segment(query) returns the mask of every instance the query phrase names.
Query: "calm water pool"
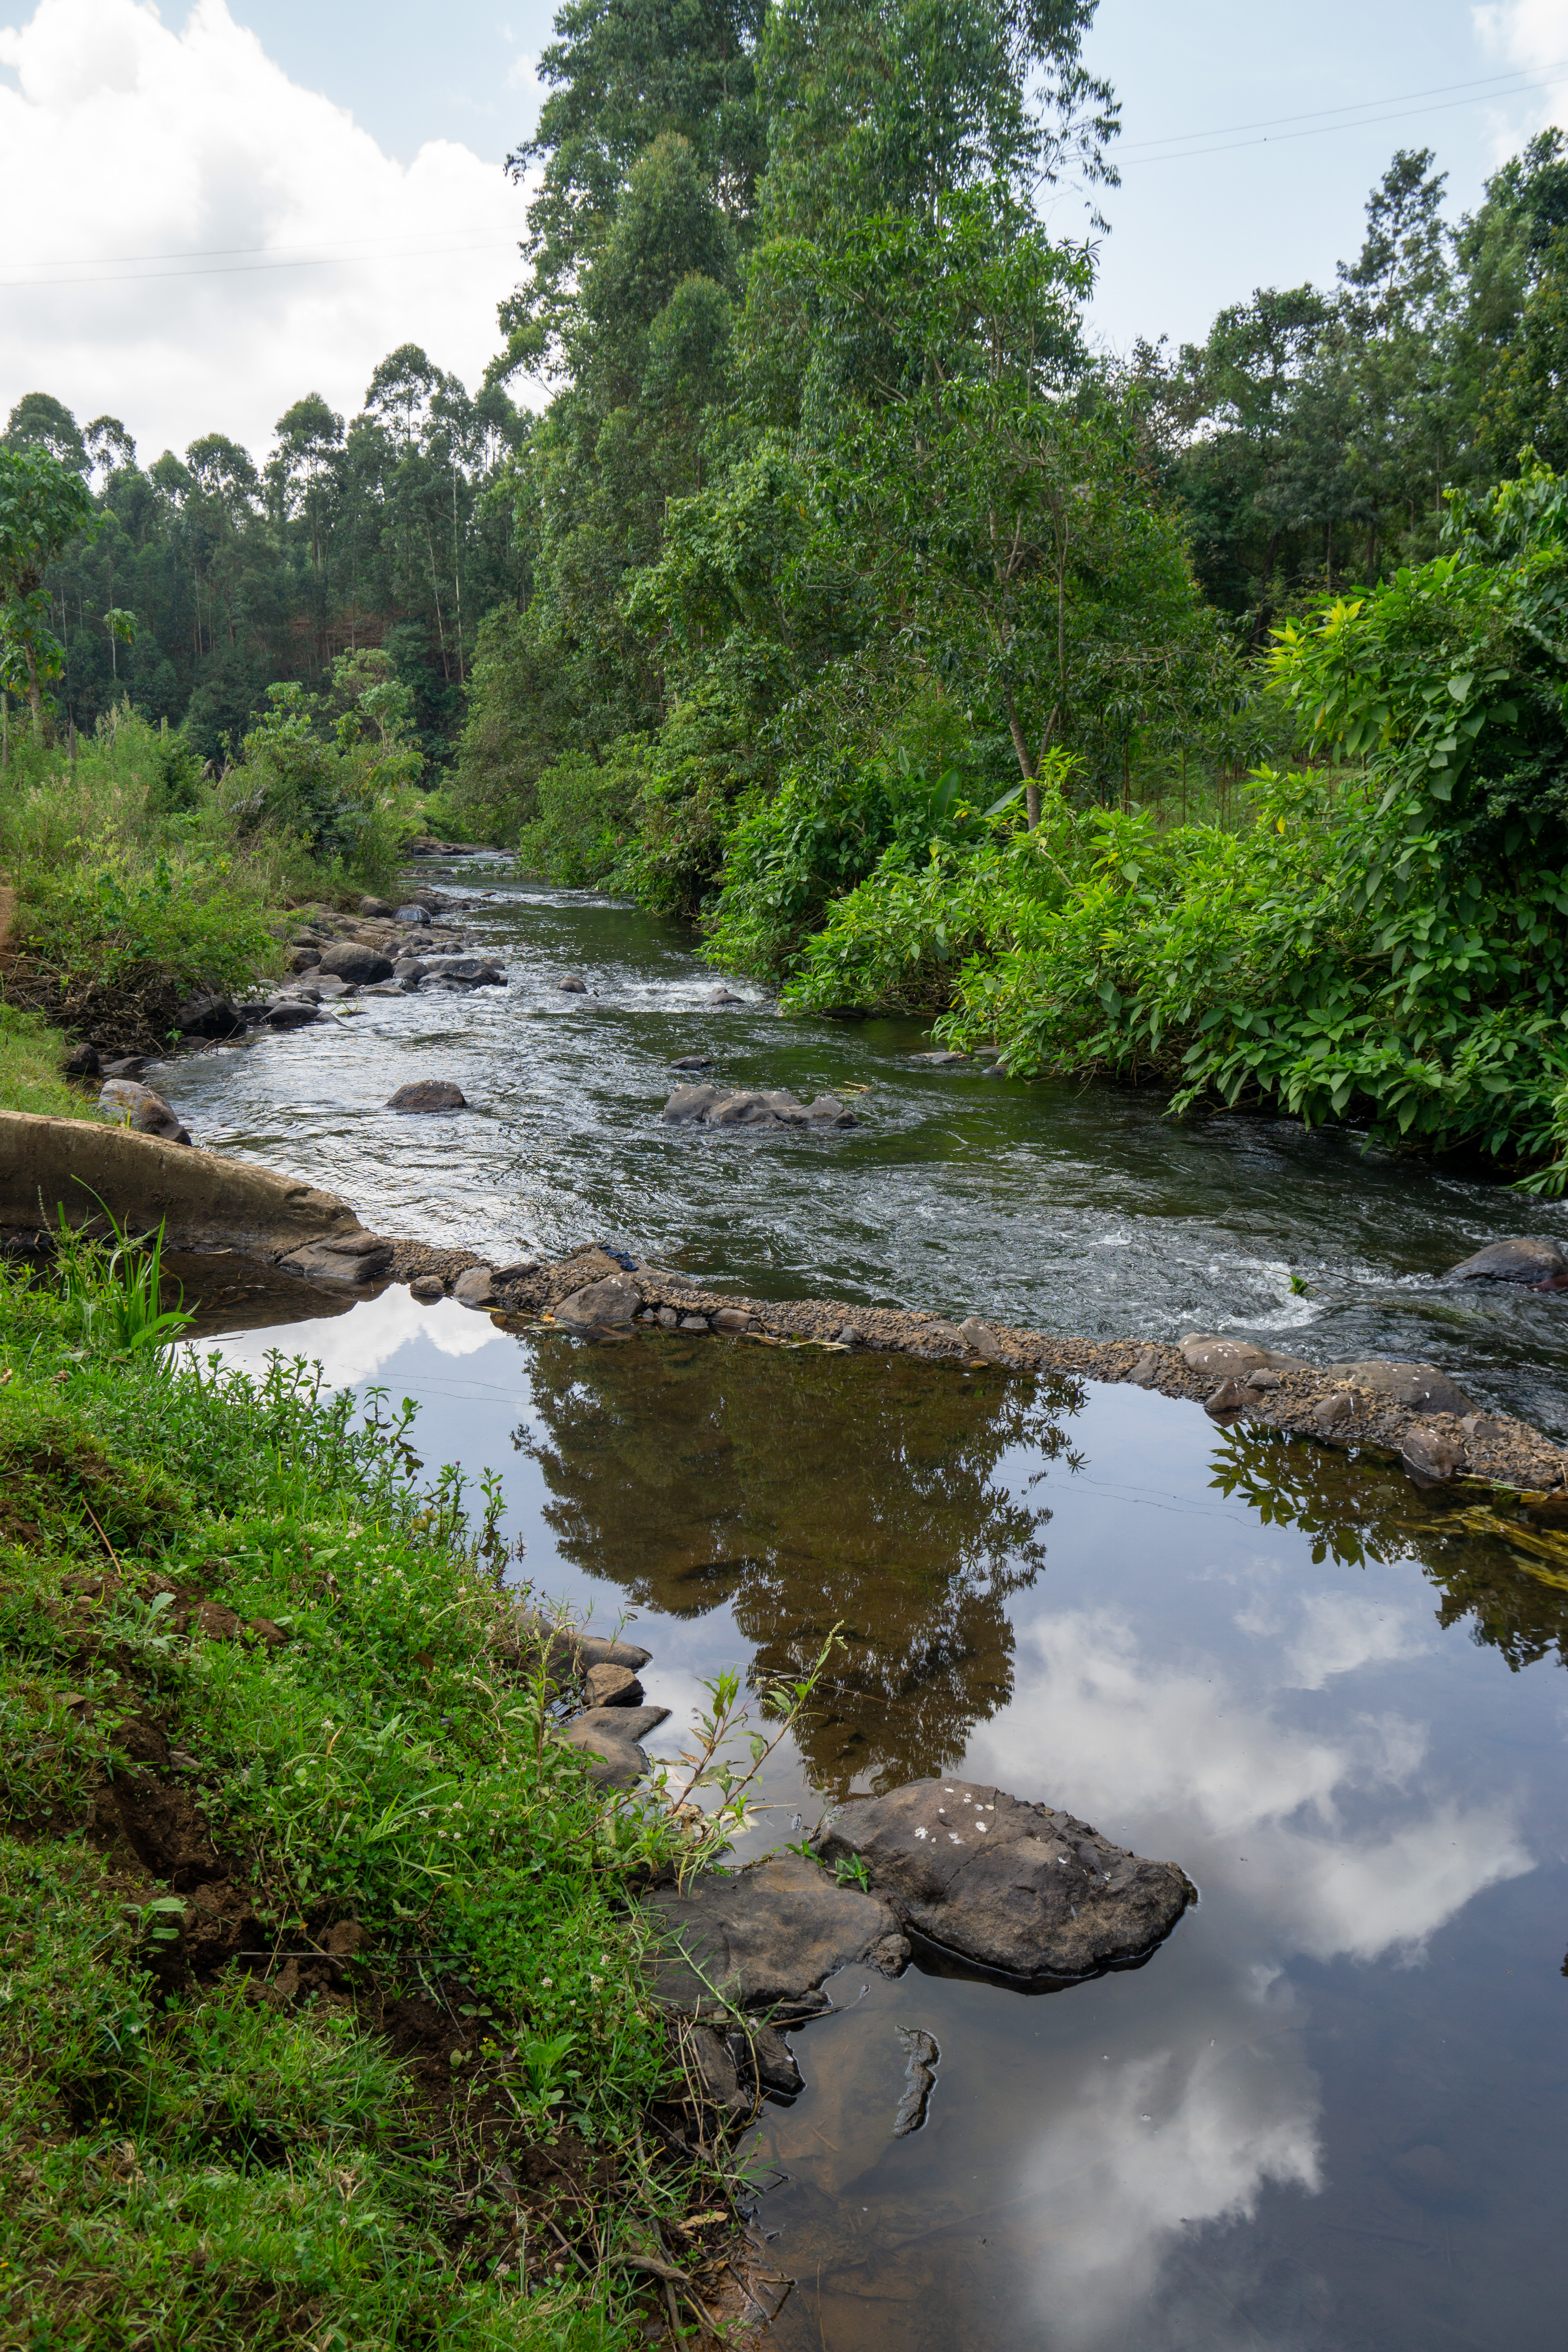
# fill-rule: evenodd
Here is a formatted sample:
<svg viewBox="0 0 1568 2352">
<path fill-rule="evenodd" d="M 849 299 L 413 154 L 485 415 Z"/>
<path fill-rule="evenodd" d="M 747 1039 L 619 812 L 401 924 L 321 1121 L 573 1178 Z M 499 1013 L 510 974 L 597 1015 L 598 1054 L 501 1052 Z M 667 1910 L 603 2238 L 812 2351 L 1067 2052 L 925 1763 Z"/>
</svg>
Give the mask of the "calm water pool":
<svg viewBox="0 0 1568 2352">
<path fill-rule="evenodd" d="M 836 1622 L 848 1642 L 823 1710 L 773 1775 L 756 1852 L 856 1791 L 956 1771 L 1074 1810 L 1117 1840 L 1183 1864 L 1202 1899 L 1147 1966 L 1037 1998 L 916 1967 L 894 1984 L 851 1970 L 832 1988 L 844 2011 L 795 2037 L 808 2090 L 757 2133 L 758 2225 L 794 2287 L 774 2330 L 782 2352 L 967 2352 L 1004 2343 L 1064 2352 L 1556 2352 L 1568 2286 L 1560 2189 L 1568 2161 L 1568 1839 L 1563 1803 L 1568 1589 L 1533 1557 L 1462 1523 L 1463 1498 L 1422 1496 L 1399 1475 L 1210 1425 L 1198 1409 L 1126 1388 L 1054 1387 L 907 1360 L 641 1336 L 616 1346 L 498 1331 L 486 1318 L 392 1290 L 331 1319 L 223 1339 L 231 1361 L 257 1363 L 269 1346 L 321 1358 L 331 1381 L 417 1399 L 425 1458 L 501 1471 L 527 1575 L 607 1631 L 626 1617 L 656 1656 L 643 1681 L 673 1713 L 662 1747 L 673 1753 L 704 1675 L 734 1663 L 752 1675 L 804 1661 Z M 904 2060 L 896 2027 L 926 2028 L 942 2053 L 926 2128 L 891 2139 Z"/>
</svg>

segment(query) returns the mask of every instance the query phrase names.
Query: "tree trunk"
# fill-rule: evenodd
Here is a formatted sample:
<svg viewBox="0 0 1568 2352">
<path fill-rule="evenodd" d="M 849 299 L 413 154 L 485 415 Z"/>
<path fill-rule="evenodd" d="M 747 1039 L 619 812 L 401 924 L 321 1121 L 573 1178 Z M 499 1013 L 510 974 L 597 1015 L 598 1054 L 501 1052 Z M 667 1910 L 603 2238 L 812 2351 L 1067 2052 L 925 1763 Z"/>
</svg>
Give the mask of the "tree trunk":
<svg viewBox="0 0 1568 2352">
<path fill-rule="evenodd" d="M 35 742 L 40 747 L 44 745 L 45 736 L 41 688 L 36 658 L 31 645 L 24 639 L 23 648 L 28 675 L 28 686 L 27 692 L 32 719 L 32 732 Z"/>
</svg>

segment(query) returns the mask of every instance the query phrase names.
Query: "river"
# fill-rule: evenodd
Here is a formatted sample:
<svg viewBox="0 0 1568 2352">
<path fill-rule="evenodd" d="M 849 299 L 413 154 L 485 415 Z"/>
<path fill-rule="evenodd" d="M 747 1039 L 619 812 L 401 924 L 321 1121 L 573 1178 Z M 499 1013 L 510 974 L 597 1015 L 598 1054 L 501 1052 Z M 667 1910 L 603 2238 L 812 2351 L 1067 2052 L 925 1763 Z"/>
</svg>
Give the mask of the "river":
<svg viewBox="0 0 1568 2352">
<path fill-rule="evenodd" d="M 1147 1965 L 1038 1997 L 917 1966 L 895 1983 L 850 1970 L 831 1988 L 842 2011 L 795 2038 L 808 2088 L 754 2135 L 758 2227 L 793 2287 L 773 2332 L 781 2352 L 1062 2352 L 1556 2350 L 1568 2273 L 1557 2208 L 1568 2143 L 1563 2025 L 1568 1855 L 1563 1823 L 1568 1575 L 1455 1495 L 1419 1493 L 1400 1473 L 1206 1422 L 1199 1409 L 1129 1388 L 1013 1381 L 994 1370 L 658 1334 L 612 1346 L 496 1328 L 485 1316 L 393 1290 L 319 1321 L 223 1336 L 230 1360 L 255 1364 L 271 1345 L 321 1358 L 331 1381 L 416 1397 L 426 1460 L 500 1471 L 525 1575 L 606 1629 L 631 1619 L 673 1753 L 708 1675 L 798 1668 L 836 1622 L 847 1638 L 825 1706 L 773 1772 L 756 1852 L 854 1793 L 935 1771 L 963 1775 L 1072 1809 L 1117 1841 L 1183 1864 L 1202 1899 Z M 763 1296 L 808 1291 L 1120 1337 L 1228 1327 L 1327 1360 L 1375 1351 L 1435 1357 L 1481 1397 L 1560 1428 L 1561 1300 L 1446 1289 L 1443 1269 L 1486 1237 L 1560 1227 L 1561 1213 L 1258 1120 L 1172 1128 L 1148 1097 L 1018 1085 L 911 1064 L 912 1028 L 784 1024 L 766 1003 L 720 1011 L 680 933 L 605 901 L 519 887 L 468 925 L 509 955 L 511 987 L 457 1000 L 373 1000 L 337 1025 L 189 1059 L 161 1075 L 195 1137 L 310 1175 L 349 1197 L 373 1227 L 515 1255 L 600 1237 Z M 658 1124 L 672 1056 L 701 1049 L 737 1083 L 856 1087 L 862 1127 L 837 1137 L 690 1135 Z M 924 2028 L 942 2052 L 927 2126 L 895 2142 L 903 2025 Z M 416 1076 L 456 1076 L 475 1108 L 459 1121 L 395 1119 L 379 1106 Z M 561 997 L 570 970 L 599 994 Z"/>
</svg>

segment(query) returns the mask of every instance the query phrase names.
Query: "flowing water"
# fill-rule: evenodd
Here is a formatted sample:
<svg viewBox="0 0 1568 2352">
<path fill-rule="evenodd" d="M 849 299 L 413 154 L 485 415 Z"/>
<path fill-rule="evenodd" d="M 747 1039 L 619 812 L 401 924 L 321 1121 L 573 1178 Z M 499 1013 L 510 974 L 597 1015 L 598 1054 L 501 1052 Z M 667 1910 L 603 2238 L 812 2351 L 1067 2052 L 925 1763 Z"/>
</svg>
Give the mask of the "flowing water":
<svg viewBox="0 0 1568 2352">
<path fill-rule="evenodd" d="M 941 1771 L 1068 1807 L 1119 1842 L 1183 1864 L 1202 1899 L 1145 1966 L 1038 1996 L 918 1964 L 896 1982 L 848 1970 L 832 1985 L 838 2011 L 795 2037 L 807 2090 L 756 2130 L 757 2227 L 791 2288 L 773 2331 L 780 2352 L 1233 2352 L 1556 2351 L 1568 2285 L 1559 2190 L 1568 2156 L 1568 1837 L 1563 1825 L 1568 1539 L 1319 1449 L 1209 1424 L 1198 1408 L 1130 1388 L 1026 1381 L 947 1364 L 641 1334 L 616 1344 L 503 1330 L 450 1302 L 425 1310 L 396 1288 L 312 1322 L 228 1332 L 230 1360 L 257 1364 L 269 1346 L 321 1359 L 331 1381 L 417 1398 L 425 1458 L 500 1470 L 527 1576 L 606 1630 L 631 1617 L 672 1755 L 707 1675 L 799 1669 L 836 1622 L 847 1641 L 823 1706 L 773 1772 L 757 1851 L 856 1793 Z M 718 1012 L 679 936 L 617 908 L 519 891 L 471 925 L 510 949 L 507 996 L 369 1002 L 350 1024 L 184 1062 L 167 1081 L 192 1130 L 333 1183 L 377 1226 L 506 1250 L 605 1235 L 745 1287 L 985 1308 L 1051 1328 L 1134 1334 L 1228 1324 L 1329 1359 L 1378 1350 L 1438 1356 L 1479 1394 L 1553 1423 L 1562 1300 L 1456 1294 L 1441 1270 L 1489 1234 L 1553 1228 L 1554 1214 L 1252 1122 L 1172 1130 L 1142 1097 L 1026 1087 L 910 1065 L 912 1030 L 785 1025 L 768 1008 Z M 738 1082 L 865 1085 L 863 1128 L 838 1139 L 699 1137 L 658 1127 L 669 1056 L 703 1048 Z M 464 1122 L 393 1121 L 377 1106 L 414 1075 L 456 1075 L 477 1108 Z M 895 2141 L 903 2027 L 930 2032 L 941 2052 L 927 2125 Z M 586 1002 L 552 993 L 568 969 L 600 989 Z M 234 1325 L 281 1312 L 261 1297 Z"/>
</svg>

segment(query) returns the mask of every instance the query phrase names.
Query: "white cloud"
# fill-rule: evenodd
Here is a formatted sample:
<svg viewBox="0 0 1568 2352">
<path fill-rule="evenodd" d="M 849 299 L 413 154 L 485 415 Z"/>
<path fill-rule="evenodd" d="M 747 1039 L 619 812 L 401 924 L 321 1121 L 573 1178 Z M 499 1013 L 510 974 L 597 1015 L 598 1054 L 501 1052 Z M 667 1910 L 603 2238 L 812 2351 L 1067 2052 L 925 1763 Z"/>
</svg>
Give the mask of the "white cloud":
<svg viewBox="0 0 1568 2352">
<path fill-rule="evenodd" d="M 1494 0 L 1471 11 L 1478 38 L 1489 55 L 1502 63 L 1537 78 L 1545 87 L 1489 110 L 1494 163 L 1500 163 L 1516 152 L 1524 140 L 1549 123 L 1563 121 L 1568 113 L 1568 0 Z"/>
<path fill-rule="evenodd" d="M 219 0 L 198 0 L 181 32 L 164 26 L 152 0 L 41 0 L 26 26 L 0 31 L 0 215 L 6 222 L 0 415 L 26 390 L 51 391 L 84 421 L 104 411 L 122 418 L 147 458 L 216 429 L 262 452 L 284 407 L 313 389 L 347 415 L 360 407 L 374 363 L 399 342 L 416 341 L 472 387 L 500 341 L 495 305 L 516 279 L 525 198 L 496 165 L 450 140 L 426 142 L 406 166 L 387 156 L 343 108 L 290 80 Z"/>
<path fill-rule="evenodd" d="M 458 1360 L 480 1352 L 497 1338 L 488 1315 L 447 1299 L 425 1307 L 415 1301 L 405 1285 L 392 1285 L 374 1299 L 360 1302 L 345 1313 L 300 1325 L 267 1327 L 195 1344 L 195 1352 L 203 1359 L 216 1348 L 228 1365 L 253 1373 L 260 1372 L 273 1349 L 321 1363 L 329 1390 L 370 1381 L 407 1342 L 430 1342 L 442 1356 Z"/>
</svg>

